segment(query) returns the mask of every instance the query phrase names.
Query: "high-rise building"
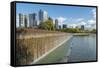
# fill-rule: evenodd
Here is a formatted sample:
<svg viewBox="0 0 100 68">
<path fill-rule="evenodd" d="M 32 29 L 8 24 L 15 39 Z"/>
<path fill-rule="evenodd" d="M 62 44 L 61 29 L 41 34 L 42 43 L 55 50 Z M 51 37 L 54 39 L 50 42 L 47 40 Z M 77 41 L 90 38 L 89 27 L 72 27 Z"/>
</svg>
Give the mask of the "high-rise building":
<svg viewBox="0 0 100 68">
<path fill-rule="evenodd" d="M 37 24 L 36 13 L 31 13 L 33 14 L 29 14 L 29 26 L 32 28 L 37 28 Z"/>
<path fill-rule="evenodd" d="M 67 25 L 65 24 L 63 24 L 63 29 L 67 28 Z"/>
<path fill-rule="evenodd" d="M 48 19 L 48 13 L 45 11 L 43 11 L 43 21 L 49 20 Z"/>
<path fill-rule="evenodd" d="M 19 26 L 20 28 L 29 27 L 28 16 L 20 13 L 19 16 Z"/>
<path fill-rule="evenodd" d="M 19 27 L 22 28 L 24 27 L 24 15 L 20 13 L 19 16 Z"/>
<path fill-rule="evenodd" d="M 84 25 L 81 25 L 81 29 L 84 30 Z"/>
<path fill-rule="evenodd" d="M 53 19 L 50 17 L 48 17 L 48 21 L 49 20 L 53 22 Z"/>
<path fill-rule="evenodd" d="M 25 28 L 29 27 L 28 24 L 28 16 L 26 15 L 24 15 L 24 26 Z"/>
<path fill-rule="evenodd" d="M 79 28 L 77 25 L 75 28 Z"/>
<path fill-rule="evenodd" d="M 40 10 L 39 13 L 39 20 L 40 22 L 44 22 L 44 21 L 48 20 L 48 13 L 46 11 Z"/>
<path fill-rule="evenodd" d="M 43 11 L 41 9 L 39 12 L 39 20 L 41 23 L 43 16 Z"/>
<path fill-rule="evenodd" d="M 58 29 L 59 29 L 58 20 L 59 19 L 55 19 L 55 28 Z"/>
<path fill-rule="evenodd" d="M 61 25 L 59 25 L 59 29 L 61 29 Z"/>
</svg>

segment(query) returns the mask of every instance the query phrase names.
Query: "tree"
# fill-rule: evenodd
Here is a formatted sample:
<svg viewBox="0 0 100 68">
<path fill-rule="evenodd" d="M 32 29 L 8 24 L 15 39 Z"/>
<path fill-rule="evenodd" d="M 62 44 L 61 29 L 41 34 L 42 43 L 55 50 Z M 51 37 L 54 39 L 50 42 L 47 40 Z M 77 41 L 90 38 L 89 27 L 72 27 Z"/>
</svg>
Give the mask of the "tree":
<svg viewBox="0 0 100 68">
<path fill-rule="evenodd" d="M 90 32 L 95 33 L 96 33 L 96 29 L 94 29 Z"/>
<path fill-rule="evenodd" d="M 40 23 L 39 28 L 47 30 L 55 30 L 55 28 L 53 22 L 50 20 L 46 20 L 48 21 L 42 22 Z"/>
<path fill-rule="evenodd" d="M 80 32 L 80 29 L 76 28 L 67 28 L 63 29 L 60 31 L 72 33 L 76 33 Z"/>
</svg>

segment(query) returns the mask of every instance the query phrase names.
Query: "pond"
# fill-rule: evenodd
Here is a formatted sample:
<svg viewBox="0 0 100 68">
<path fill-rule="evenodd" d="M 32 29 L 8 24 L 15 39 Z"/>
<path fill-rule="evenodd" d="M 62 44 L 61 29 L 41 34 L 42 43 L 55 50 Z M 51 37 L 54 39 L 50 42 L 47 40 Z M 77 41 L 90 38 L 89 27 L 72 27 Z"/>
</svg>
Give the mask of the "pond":
<svg viewBox="0 0 100 68">
<path fill-rule="evenodd" d="M 87 61 L 95 61 L 96 59 L 96 34 L 92 34 L 88 36 L 75 36 L 69 41 L 72 41 L 68 44 L 71 46 L 71 50 L 68 60 L 68 62 L 74 62 Z"/>
</svg>

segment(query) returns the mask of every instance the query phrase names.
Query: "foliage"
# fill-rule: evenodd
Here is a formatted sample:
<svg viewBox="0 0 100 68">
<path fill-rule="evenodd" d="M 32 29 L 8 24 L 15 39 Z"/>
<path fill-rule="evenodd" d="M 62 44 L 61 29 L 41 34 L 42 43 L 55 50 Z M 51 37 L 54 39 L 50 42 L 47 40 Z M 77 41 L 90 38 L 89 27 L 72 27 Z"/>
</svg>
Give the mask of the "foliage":
<svg viewBox="0 0 100 68">
<path fill-rule="evenodd" d="M 50 20 L 48 20 L 44 22 L 40 22 L 39 28 L 47 30 L 55 30 L 55 28 L 53 22 Z"/>
<path fill-rule="evenodd" d="M 60 31 L 72 33 L 76 33 L 81 32 L 80 29 L 76 28 L 67 28 L 63 29 Z"/>
<path fill-rule="evenodd" d="M 95 33 L 96 33 L 96 29 L 94 29 L 90 32 Z"/>
</svg>

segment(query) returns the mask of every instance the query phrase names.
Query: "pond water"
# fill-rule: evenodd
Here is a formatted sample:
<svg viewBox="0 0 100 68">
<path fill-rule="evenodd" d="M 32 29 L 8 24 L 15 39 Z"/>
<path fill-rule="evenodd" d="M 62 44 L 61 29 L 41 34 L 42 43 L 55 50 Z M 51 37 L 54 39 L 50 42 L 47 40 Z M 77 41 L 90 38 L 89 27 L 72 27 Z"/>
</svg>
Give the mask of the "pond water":
<svg viewBox="0 0 100 68">
<path fill-rule="evenodd" d="M 69 41 L 72 41 L 68 44 L 71 46 L 71 50 L 70 54 L 68 58 L 68 62 L 74 62 L 87 61 L 95 61 L 96 59 L 96 34 L 92 34 L 88 36 L 75 36 Z"/>
</svg>

